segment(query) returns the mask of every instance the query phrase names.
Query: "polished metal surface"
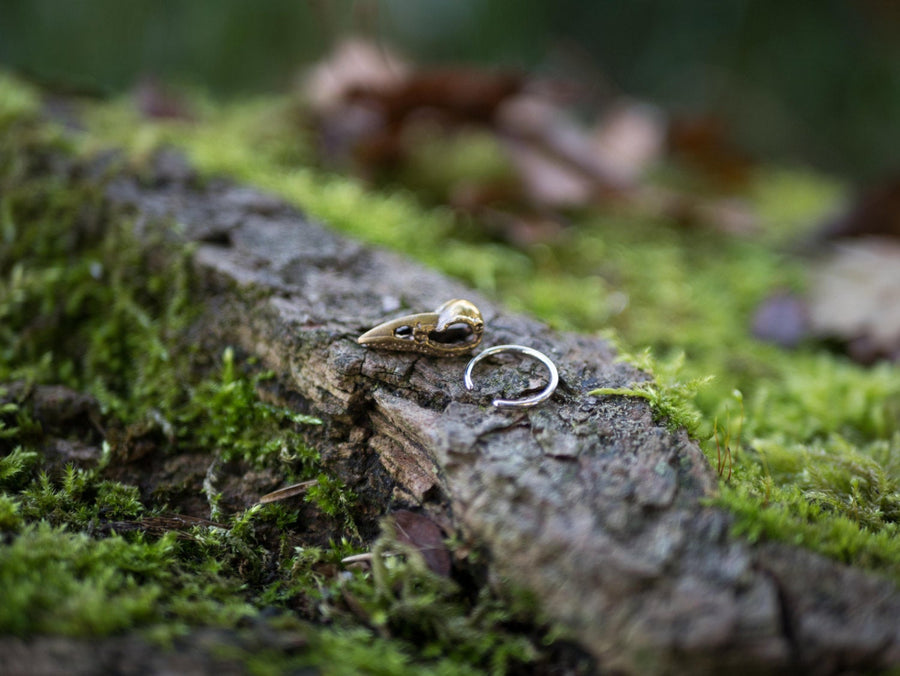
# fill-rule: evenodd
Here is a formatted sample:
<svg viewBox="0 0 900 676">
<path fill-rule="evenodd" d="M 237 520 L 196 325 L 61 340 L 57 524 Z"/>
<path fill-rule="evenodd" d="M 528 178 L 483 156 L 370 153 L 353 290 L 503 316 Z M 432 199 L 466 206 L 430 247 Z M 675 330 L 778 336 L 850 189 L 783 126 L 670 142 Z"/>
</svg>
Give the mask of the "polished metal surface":
<svg viewBox="0 0 900 676">
<path fill-rule="evenodd" d="M 550 377 L 547 386 L 539 393 L 532 396 L 514 400 L 498 398 L 493 400 L 492 404 L 499 408 L 525 408 L 535 406 L 548 399 L 557 388 L 559 381 L 558 371 L 552 360 L 541 352 L 530 347 L 519 345 L 498 345 L 485 350 L 470 360 L 465 370 L 464 377 L 464 382 L 467 389 L 471 391 L 474 387 L 471 374 L 476 364 L 483 359 L 489 356 L 505 352 L 520 353 L 538 360 L 548 369 Z"/>
</svg>

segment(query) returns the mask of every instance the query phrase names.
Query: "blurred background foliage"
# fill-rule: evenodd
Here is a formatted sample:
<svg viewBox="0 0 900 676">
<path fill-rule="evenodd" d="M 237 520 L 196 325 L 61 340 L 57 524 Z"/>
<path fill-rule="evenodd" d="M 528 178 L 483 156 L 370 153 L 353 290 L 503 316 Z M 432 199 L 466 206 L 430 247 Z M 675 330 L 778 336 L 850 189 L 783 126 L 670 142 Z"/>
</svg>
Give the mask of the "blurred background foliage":
<svg viewBox="0 0 900 676">
<path fill-rule="evenodd" d="M 359 31 L 398 48 L 419 63 L 476 63 L 561 75 L 589 84 L 597 101 L 625 94 L 656 103 L 674 113 L 712 115 L 725 121 L 738 144 L 757 157 L 777 162 L 800 162 L 864 181 L 897 169 L 896 149 L 900 138 L 900 4 L 889 0 L 755 0 L 616 0 L 355 0 L 191 0 L 1 0 L 0 5 L 0 63 L 51 86 L 103 95 L 126 91 L 146 75 L 201 88 L 221 97 L 287 89 L 304 66 L 323 56 L 341 37 Z"/>
</svg>

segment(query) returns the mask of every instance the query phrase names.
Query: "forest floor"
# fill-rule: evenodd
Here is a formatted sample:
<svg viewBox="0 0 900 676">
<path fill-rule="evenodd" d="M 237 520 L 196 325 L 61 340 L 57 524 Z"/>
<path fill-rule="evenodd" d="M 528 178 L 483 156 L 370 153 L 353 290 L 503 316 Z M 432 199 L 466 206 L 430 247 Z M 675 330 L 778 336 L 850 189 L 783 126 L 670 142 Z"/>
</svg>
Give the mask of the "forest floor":
<svg viewBox="0 0 900 676">
<path fill-rule="evenodd" d="M 212 354 L 191 342 L 193 278 L 184 256 L 163 243 L 149 257 L 128 232 L 131 223 L 106 223 L 102 201 L 80 177 L 121 168 L 140 173 L 160 148 L 177 148 L 204 177 L 223 176 L 263 189 L 349 236 L 406 254 L 556 328 L 605 335 L 631 363 L 655 376 L 654 384 L 630 391 L 689 428 L 720 477 L 718 495 L 710 500 L 735 514 L 735 531 L 749 540 L 785 540 L 900 583 L 900 370 L 887 358 L 860 356 L 851 343 L 863 332 L 829 335 L 807 327 L 835 250 L 807 248 L 827 219 L 845 209 L 850 191 L 839 182 L 804 169 L 748 165 L 736 186 L 712 186 L 709 177 L 662 158 L 654 169 L 654 185 L 740 206 L 752 224 L 738 229 L 628 202 L 599 200 L 522 215 L 521 204 L 497 219 L 495 205 L 467 211 L 444 199 L 463 181 L 494 185 L 514 175 L 496 136 L 477 128 L 446 137 L 419 136 L 401 165 L 360 178 L 321 162 L 317 137 L 294 96 L 219 104 L 194 96 L 182 101 L 191 113 L 157 116 L 133 101 L 50 103 L 27 85 L 6 76 L 0 77 L 0 238 L 0 586 L 7 591 L 0 609 L 0 634 L 8 637 L 67 636 L 96 638 L 134 631 L 144 641 L 172 646 L 188 640 L 203 646 L 205 664 L 239 664 L 255 674 L 309 667 L 332 673 L 396 673 L 415 664 L 418 673 L 591 671 L 596 666 L 524 599 L 498 597 L 481 581 L 437 576 L 413 557 L 378 570 L 340 563 L 373 547 L 378 523 L 360 514 L 351 494 L 306 442 L 319 420 L 271 403 L 271 375 L 229 348 Z M 234 512 L 234 487 L 216 485 L 214 468 L 233 463 L 265 482 L 313 482 L 302 501 L 269 503 Z M 134 467 L 140 458 L 156 458 L 152 486 Z M 860 292 L 831 311 L 870 302 Z M 398 546 L 388 527 L 377 547 Z M 306 523 L 303 537 L 290 536 L 290 524 Z"/>
</svg>

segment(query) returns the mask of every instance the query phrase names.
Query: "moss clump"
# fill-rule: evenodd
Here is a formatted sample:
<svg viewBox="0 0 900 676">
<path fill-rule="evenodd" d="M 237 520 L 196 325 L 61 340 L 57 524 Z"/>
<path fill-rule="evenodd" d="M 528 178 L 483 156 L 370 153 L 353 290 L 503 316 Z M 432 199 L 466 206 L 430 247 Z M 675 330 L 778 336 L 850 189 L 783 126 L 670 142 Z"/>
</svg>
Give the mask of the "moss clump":
<svg viewBox="0 0 900 676">
<path fill-rule="evenodd" d="M 627 393 L 651 400 L 664 416 L 693 430 L 722 476 L 720 503 L 738 515 L 738 530 L 761 537 L 795 540 L 802 531 L 804 545 L 854 564 L 896 575 L 897 554 L 890 542 L 897 522 L 893 498 L 900 475 L 897 468 L 900 379 L 894 366 L 861 367 L 810 343 L 790 352 L 755 340 L 748 329 L 757 304 L 776 289 L 802 291 L 806 283 L 805 263 L 784 253 L 783 245 L 808 231 L 843 198 L 846 188 L 828 177 L 790 168 L 759 168 L 744 195 L 758 214 L 759 232 L 748 238 L 683 227 L 671 220 L 634 210 L 598 209 L 574 215 L 572 225 L 552 241 L 516 248 L 491 241 L 444 209 L 423 210 L 411 192 L 371 192 L 354 180 L 324 174 L 290 159 L 292 152 L 278 151 L 278 137 L 291 149 L 302 138 L 292 128 L 285 101 L 281 99 L 207 109 L 202 125 L 137 124 L 123 103 L 96 108 L 93 139 L 127 145 L 142 152 L 162 140 L 182 146 L 205 171 L 223 172 L 278 193 L 353 236 L 405 252 L 502 298 L 507 305 L 537 314 L 560 328 L 613 332 L 619 345 L 649 347 L 657 358 L 657 384 L 637 384 Z M 672 364 L 684 353 L 681 374 L 666 377 L 658 364 Z M 426 195 L 440 192 L 431 173 Z M 492 156 L 479 138 L 479 154 Z M 441 176 L 450 183 L 466 176 Z"/>
<path fill-rule="evenodd" d="M 190 430 L 190 443 L 201 449 L 216 447 L 221 448 L 221 459 L 226 462 L 240 459 L 260 467 L 274 460 L 293 463 L 302 471 L 308 472 L 318 466 L 319 456 L 304 444 L 298 430 L 299 426 L 322 424 L 317 418 L 270 405 L 259 400 L 258 389 L 260 383 L 273 377 L 270 372 L 260 372 L 249 378 L 237 372 L 233 349 L 227 348 L 223 354 L 220 380 L 204 380 L 194 388 L 190 403 L 178 419 L 180 430 Z"/>
<path fill-rule="evenodd" d="M 642 398 L 646 400 L 659 418 L 665 419 L 670 429 L 674 430 L 682 427 L 692 434 L 696 434 L 702 421 L 702 416 L 694 403 L 697 392 L 713 380 L 713 376 L 699 377 L 685 381 L 681 379 L 684 361 L 684 353 L 677 354 L 670 362 L 660 364 L 654 360 L 648 347 L 639 356 L 624 354 L 620 357 L 623 361 L 627 361 L 648 375 L 652 378 L 628 388 L 599 388 L 587 393 L 594 396 L 625 396 Z"/>
<path fill-rule="evenodd" d="M 204 624 L 234 626 L 239 619 L 254 613 L 249 605 L 239 601 L 237 581 L 185 567 L 174 533 L 151 542 L 114 536 L 101 539 L 52 527 L 44 522 L 28 526 L 0 550 L 0 580 L 7 591 L 0 615 L 0 632 L 24 636 L 46 633 L 77 636 L 101 636 L 133 627 L 165 622 L 171 632 L 195 623 L 200 615 Z"/>
<path fill-rule="evenodd" d="M 136 487 L 99 479 L 95 472 L 76 468 L 70 464 L 66 469 L 61 481 L 57 485 L 43 472 L 19 494 L 21 513 L 29 521 L 38 521 L 71 527 L 75 529 L 86 529 L 103 521 L 132 520 L 141 517 L 145 510 Z"/>
<path fill-rule="evenodd" d="M 488 667 L 492 673 L 507 673 L 511 664 L 527 664 L 536 660 L 537 652 L 534 645 L 525 637 L 508 630 L 518 620 L 524 627 L 532 618 L 529 614 L 518 618 L 515 607 L 492 596 L 485 590 L 475 599 L 468 598 L 457 583 L 430 570 L 419 552 L 398 540 L 389 524 L 385 533 L 373 549 L 371 584 L 367 578 L 357 578 L 345 586 L 373 625 L 421 647 L 423 654 L 434 658 L 447 657 L 460 663 Z"/>
</svg>

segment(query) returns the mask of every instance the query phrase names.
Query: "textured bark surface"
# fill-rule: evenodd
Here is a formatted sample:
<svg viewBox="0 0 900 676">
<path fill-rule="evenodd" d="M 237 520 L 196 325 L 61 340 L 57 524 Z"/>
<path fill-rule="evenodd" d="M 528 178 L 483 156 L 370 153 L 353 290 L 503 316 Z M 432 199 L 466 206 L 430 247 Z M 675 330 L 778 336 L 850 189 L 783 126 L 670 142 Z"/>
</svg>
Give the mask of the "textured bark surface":
<svg viewBox="0 0 900 676">
<path fill-rule="evenodd" d="M 510 313 L 462 285 L 400 257 L 340 237 L 270 196 L 222 182 L 197 182 L 184 164 L 163 155 L 151 180 L 119 177 L 106 189 L 111 208 L 134 214 L 139 235 L 162 231 L 198 244 L 193 259 L 203 282 L 207 312 L 197 337 L 212 344 L 236 345 L 276 372 L 291 405 L 327 421 L 316 443 L 350 486 L 379 510 L 421 505 L 437 522 L 488 553 L 490 573 L 499 582 L 531 590 L 549 615 L 571 628 L 577 640 L 597 658 L 601 669 L 635 673 L 719 673 L 724 670 L 833 672 L 900 665 L 900 595 L 894 584 L 787 545 L 752 546 L 729 535 L 730 516 L 701 502 L 715 491 L 715 477 L 698 447 L 682 432 L 672 434 L 655 420 L 644 400 L 587 396 L 593 388 L 625 386 L 645 376 L 615 361 L 611 347 L 598 338 L 554 332 L 532 319 Z M 487 321 L 483 346 L 518 342 L 544 351 L 558 364 L 562 385 L 548 403 L 531 410 L 496 410 L 489 403 L 499 393 L 514 397 L 543 387 L 541 366 L 517 359 L 489 361 L 476 370 L 476 391 L 466 391 L 462 378 L 467 359 L 372 351 L 356 344 L 357 335 L 386 318 L 434 309 L 449 298 L 474 300 Z"/>
</svg>

